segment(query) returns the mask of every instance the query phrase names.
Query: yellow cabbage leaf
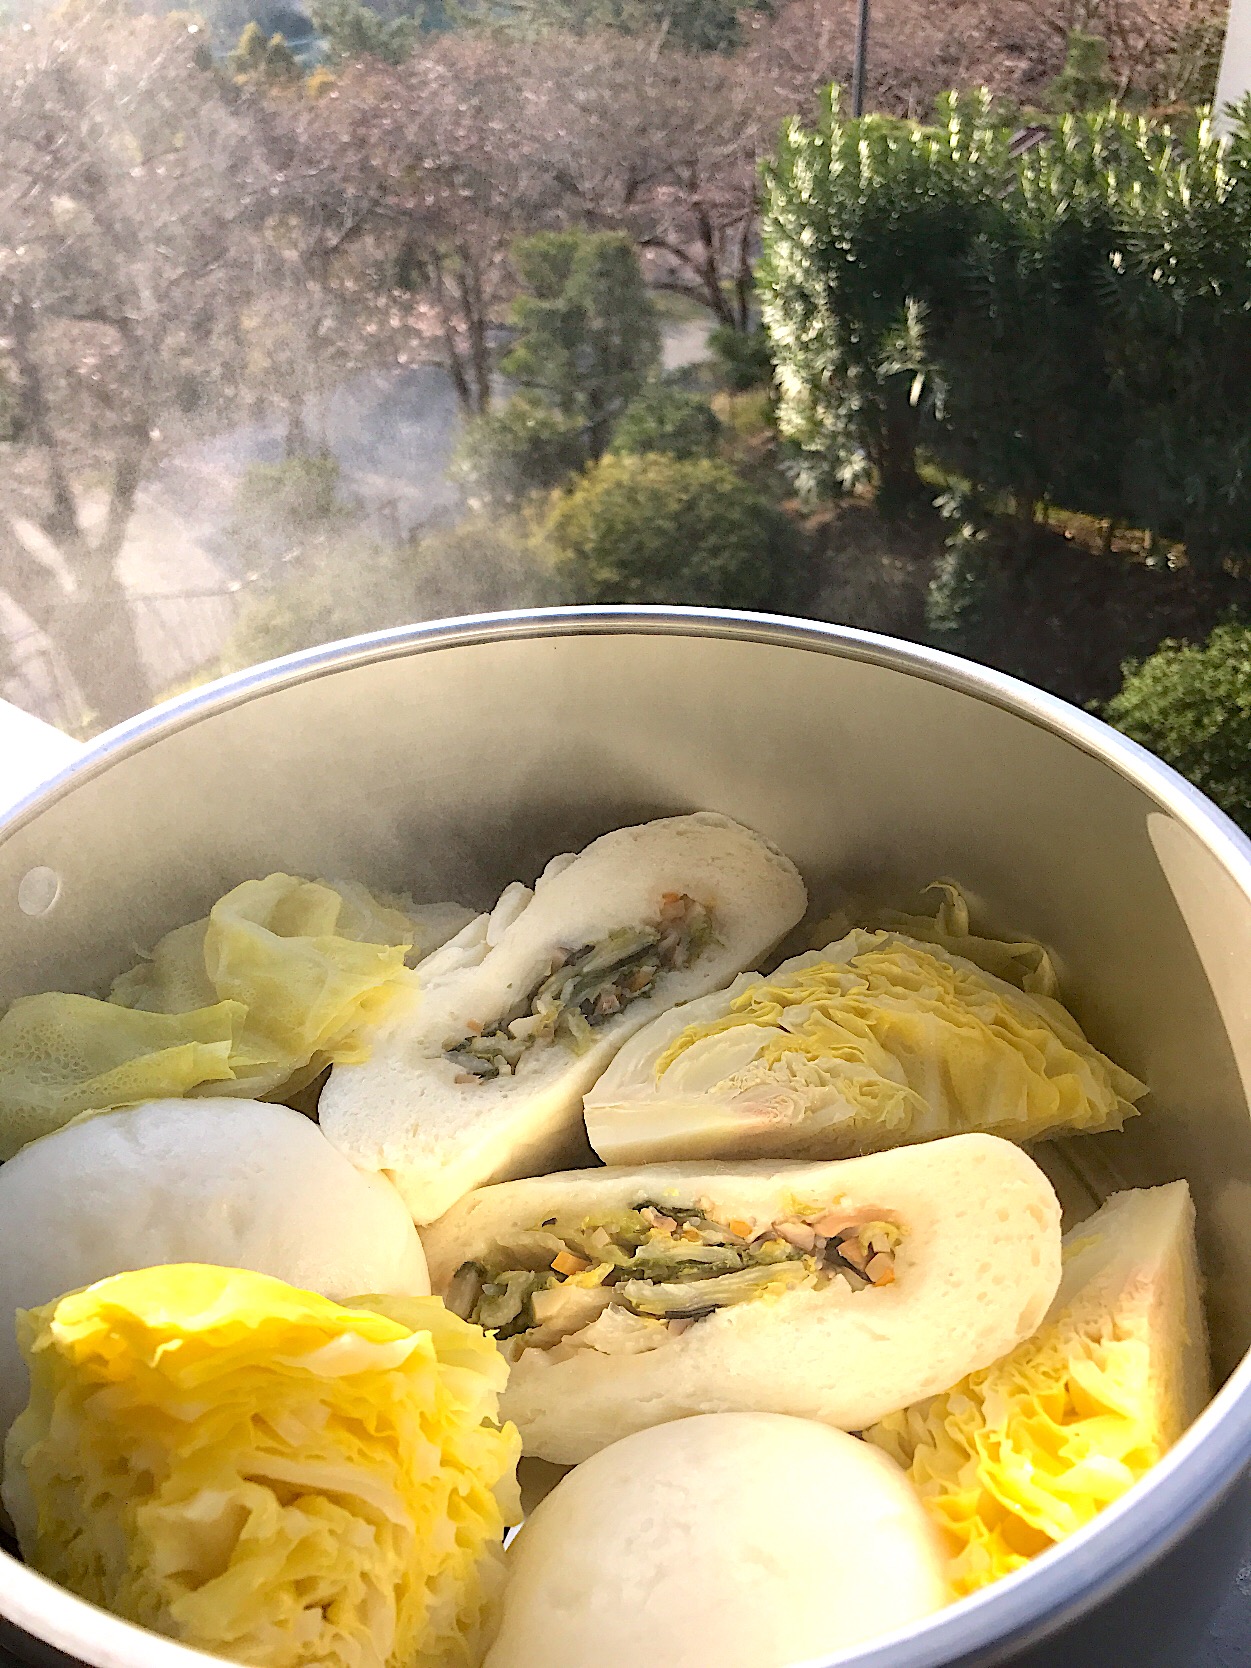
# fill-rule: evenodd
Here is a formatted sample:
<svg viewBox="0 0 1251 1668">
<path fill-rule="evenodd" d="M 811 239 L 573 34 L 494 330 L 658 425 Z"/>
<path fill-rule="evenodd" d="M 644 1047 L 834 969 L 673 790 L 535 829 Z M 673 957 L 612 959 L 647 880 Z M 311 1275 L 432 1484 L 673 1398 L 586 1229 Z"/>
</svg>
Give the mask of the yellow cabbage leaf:
<svg viewBox="0 0 1251 1668">
<path fill-rule="evenodd" d="M 1207 1400 L 1207 1362 L 1189 1193 L 1183 1183 L 1114 1196 L 1095 1217 L 1065 1236 L 1065 1274 L 1051 1313 L 1037 1333 L 998 1362 L 965 1378 L 951 1390 L 886 1418 L 862 1434 L 903 1466 L 949 1542 L 953 1590 L 961 1596 L 1005 1575 L 1090 1522 L 1103 1508 L 1123 1495 L 1165 1454 Z"/>
<path fill-rule="evenodd" d="M 378 902 L 359 884 L 331 885 L 280 874 L 239 885 L 215 904 L 208 917 L 165 934 L 146 961 L 116 980 L 108 1000 L 56 993 L 19 1000 L 0 1021 L 0 1157 L 8 1157 L 27 1141 L 59 1127 L 84 1109 L 107 1110 L 165 1096 L 205 1093 L 257 1098 L 289 1096 L 313 1079 L 327 1064 L 365 1060 L 373 1032 L 416 989 L 416 975 L 404 964 L 414 928 L 404 913 Z"/>
<path fill-rule="evenodd" d="M 494 1623 L 505 1527 L 520 1518 L 514 1468 L 521 1448 L 515 1429 L 495 1423 L 508 1368 L 491 1340 L 432 1298 L 404 1300 L 404 1321 L 298 1290 L 266 1276 L 196 1264 L 119 1275 L 19 1316 L 20 1340 L 31 1371 L 31 1400 L 6 1441 L 3 1496 L 28 1563 L 84 1598 L 198 1649 L 265 1668 L 475 1668 Z"/>
<path fill-rule="evenodd" d="M 1148 1347 L 1142 1338 L 1090 1335 L 1051 1323 L 1004 1359 L 929 1402 L 890 1416 L 865 1434 L 903 1466 L 953 1545 L 952 1584 L 959 1597 L 1003 1576 L 1089 1522 L 1105 1506 L 1128 1490 L 1167 1450 L 1163 1434 L 1151 1417 Z"/>
<path fill-rule="evenodd" d="M 244 1016 L 238 1003 L 216 1002 L 179 1015 L 131 1013 L 92 998 L 65 994 L 50 994 L 18 999 L 0 1019 L 0 1160 L 11 1158 L 24 1144 L 56 1129 L 86 1110 L 129 1105 L 152 1099 L 183 1095 L 200 1084 L 220 1084 L 233 1076 L 230 1061 L 233 1034 Z"/>
<path fill-rule="evenodd" d="M 665 1073 L 698 1044 L 712 1076 L 717 1056 L 709 1047 L 715 1038 L 729 1074 L 715 1092 L 733 1096 L 746 1115 L 757 1103 L 771 1116 L 785 1103 L 806 1140 L 822 1131 L 848 1153 L 973 1130 L 1026 1142 L 1058 1130 L 1091 1131 L 1119 1128 L 1146 1087 L 1094 1049 L 1058 1000 L 1011 984 L 952 951 L 890 931 L 853 930 L 837 943 L 783 963 L 773 975 L 740 988 L 723 1014 L 685 1027 L 655 1062 L 655 1082 L 663 1093 Z M 742 1059 L 733 1050 L 735 1036 L 743 1037 Z"/>
</svg>

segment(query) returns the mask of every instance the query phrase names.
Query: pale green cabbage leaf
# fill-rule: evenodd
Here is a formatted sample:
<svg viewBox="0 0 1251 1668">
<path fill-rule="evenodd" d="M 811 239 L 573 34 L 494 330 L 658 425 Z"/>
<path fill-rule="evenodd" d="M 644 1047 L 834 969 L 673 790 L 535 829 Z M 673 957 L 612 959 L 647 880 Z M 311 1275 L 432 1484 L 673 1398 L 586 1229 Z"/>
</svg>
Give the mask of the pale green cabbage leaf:
<svg viewBox="0 0 1251 1668">
<path fill-rule="evenodd" d="M 257 1098 L 290 1097 L 331 1063 L 355 1063 L 367 1058 L 373 1033 L 415 993 L 416 978 L 404 959 L 413 941 L 413 924 L 403 912 L 377 901 L 360 885 L 333 886 L 280 873 L 239 885 L 215 904 L 208 917 L 169 932 L 140 965 L 117 980 L 107 1001 L 57 992 L 18 1000 L 0 1020 L 0 1158 L 87 1109 L 106 1110 L 165 1096 L 205 1093 Z"/>
<path fill-rule="evenodd" d="M 57 993 L 18 999 L 0 1020 L 0 1159 L 8 1159 L 29 1141 L 57 1129 L 84 1111 L 130 1105 L 152 1099 L 184 1095 L 198 1086 L 227 1084 L 234 1076 L 230 1062 L 233 1037 L 244 1016 L 240 1003 L 222 1002 L 174 1015 L 129 1012 L 93 998 Z"/>
</svg>

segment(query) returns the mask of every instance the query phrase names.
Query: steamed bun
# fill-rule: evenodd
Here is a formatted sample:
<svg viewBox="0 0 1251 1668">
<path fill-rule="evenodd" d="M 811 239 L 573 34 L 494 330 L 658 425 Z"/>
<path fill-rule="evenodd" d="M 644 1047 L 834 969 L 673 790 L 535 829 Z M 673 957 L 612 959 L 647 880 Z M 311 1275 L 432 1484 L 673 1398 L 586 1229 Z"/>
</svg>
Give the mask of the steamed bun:
<svg viewBox="0 0 1251 1668">
<path fill-rule="evenodd" d="M 0 1168 L 0 1435 L 26 1403 L 28 1381 L 15 1336 L 15 1310 L 37 1306 L 116 1273 L 191 1261 L 247 1269 L 338 1300 L 369 1293 L 428 1294 L 430 1288 L 421 1242 L 400 1196 L 385 1178 L 359 1171 L 302 1115 L 282 1105 L 228 1099 L 162 1100 L 84 1118 L 32 1143 Z"/>
<path fill-rule="evenodd" d="M 483 1668 L 636 1668 L 661 1661 L 669 1668 L 777 1668 L 834 1653 L 918 1620 L 947 1603 L 943 1550 L 918 1498 L 901 1469 L 859 1439 L 832 1428 L 781 1414 L 740 1413 L 693 1416 L 628 1436 L 577 1466 L 535 1510 L 508 1552 L 510 1572 L 501 1629 Z"/>
</svg>

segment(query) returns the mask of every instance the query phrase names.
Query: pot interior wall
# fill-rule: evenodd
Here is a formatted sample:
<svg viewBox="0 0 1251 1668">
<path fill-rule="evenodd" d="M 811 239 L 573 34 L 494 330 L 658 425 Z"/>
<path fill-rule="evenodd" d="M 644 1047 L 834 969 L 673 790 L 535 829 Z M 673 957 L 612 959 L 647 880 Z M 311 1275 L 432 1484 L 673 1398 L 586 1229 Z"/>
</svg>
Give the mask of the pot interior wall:
<svg viewBox="0 0 1251 1668">
<path fill-rule="evenodd" d="M 86 780 L 0 844 L 0 1003 L 46 988 L 98 992 L 166 929 L 192 918 L 237 881 L 278 868 L 484 904 L 511 878 L 532 879 L 547 858 L 620 824 L 693 808 L 721 809 L 770 836 L 801 865 L 818 905 L 835 905 L 847 890 L 902 898 L 938 875 L 960 879 L 999 929 L 1039 935 L 1057 951 L 1067 999 L 1095 1042 L 1153 1086 L 1147 1110 L 1121 1134 L 1074 1142 L 1067 1150 L 1091 1191 L 1187 1176 L 1197 1194 L 1217 1371 L 1227 1372 L 1251 1342 L 1251 1021 L 1236 997 L 1236 977 L 1251 964 L 1251 903 L 1194 836 L 1115 770 L 1029 719 L 895 668 L 767 641 L 623 631 L 456 643 L 326 673 L 200 718 Z M 61 889 L 51 910 L 32 917 L 19 908 L 19 884 L 37 866 L 53 869 Z"/>
</svg>

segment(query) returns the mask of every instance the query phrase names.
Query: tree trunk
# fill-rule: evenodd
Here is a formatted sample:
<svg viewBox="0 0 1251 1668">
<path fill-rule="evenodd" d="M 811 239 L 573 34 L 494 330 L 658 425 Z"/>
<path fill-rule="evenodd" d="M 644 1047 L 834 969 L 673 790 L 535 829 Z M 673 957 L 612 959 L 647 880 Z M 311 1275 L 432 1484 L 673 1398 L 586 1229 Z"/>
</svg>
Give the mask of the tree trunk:
<svg viewBox="0 0 1251 1668">
<path fill-rule="evenodd" d="M 454 314 L 456 305 L 439 255 L 436 251 L 431 254 L 430 268 L 433 281 L 433 293 L 445 350 L 445 365 L 463 413 L 469 417 L 474 414 L 475 408 L 469 380 L 456 336 Z"/>
<path fill-rule="evenodd" d="M 61 584 L 55 572 L 27 548 L 6 516 L 0 519 L 0 587 L 34 624 L 49 635 L 53 634 L 64 594 Z"/>
<path fill-rule="evenodd" d="M 477 414 L 483 414 L 491 407 L 492 381 L 486 310 L 481 270 L 463 250 L 461 262 L 465 317 L 469 339 L 474 400 Z"/>
<path fill-rule="evenodd" d="M 877 460 L 878 476 L 877 505 L 885 517 L 902 515 L 915 506 L 924 493 L 924 484 L 916 472 L 916 414 L 909 402 L 902 378 L 895 378 L 886 386 L 884 418 Z"/>
<path fill-rule="evenodd" d="M 132 608 L 125 590 L 111 569 L 99 564 L 89 576 L 79 575 L 77 589 L 63 603 L 53 638 L 93 714 L 94 726 L 103 729 L 134 715 L 152 701 L 153 691 L 139 651 Z"/>
<path fill-rule="evenodd" d="M 284 456 L 288 459 L 310 455 L 309 436 L 304 414 L 304 399 L 300 393 L 291 397 L 286 404 L 286 429 L 284 443 Z"/>
<path fill-rule="evenodd" d="M 738 240 L 737 269 L 735 281 L 736 297 L 737 327 L 742 333 L 748 333 L 751 323 L 751 308 L 755 293 L 754 277 L 750 255 L 751 238 L 753 229 L 753 219 L 747 218 L 741 228 Z"/>
<path fill-rule="evenodd" d="M 151 701 L 151 686 L 138 649 L 131 606 L 114 568 L 133 511 L 143 463 L 150 445 L 149 424 L 145 414 L 132 418 L 118 448 L 105 523 L 94 548 L 81 526 L 73 486 L 51 418 L 38 365 L 32 350 L 33 326 L 29 308 L 21 308 L 15 316 L 14 353 L 18 366 L 25 415 L 42 450 L 46 469 L 47 506 L 40 520 L 41 531 L 56 545 L 74 579 L 74 592 L 56 597 L 41 581 L 33 558 L 26 556 L 11 525 L 0 543 L 8 558 L 6 565 L 12 593 L 55 644 L 70 669 L 98 728 L 108 727 L 139 711 Z"/>
</svg>

